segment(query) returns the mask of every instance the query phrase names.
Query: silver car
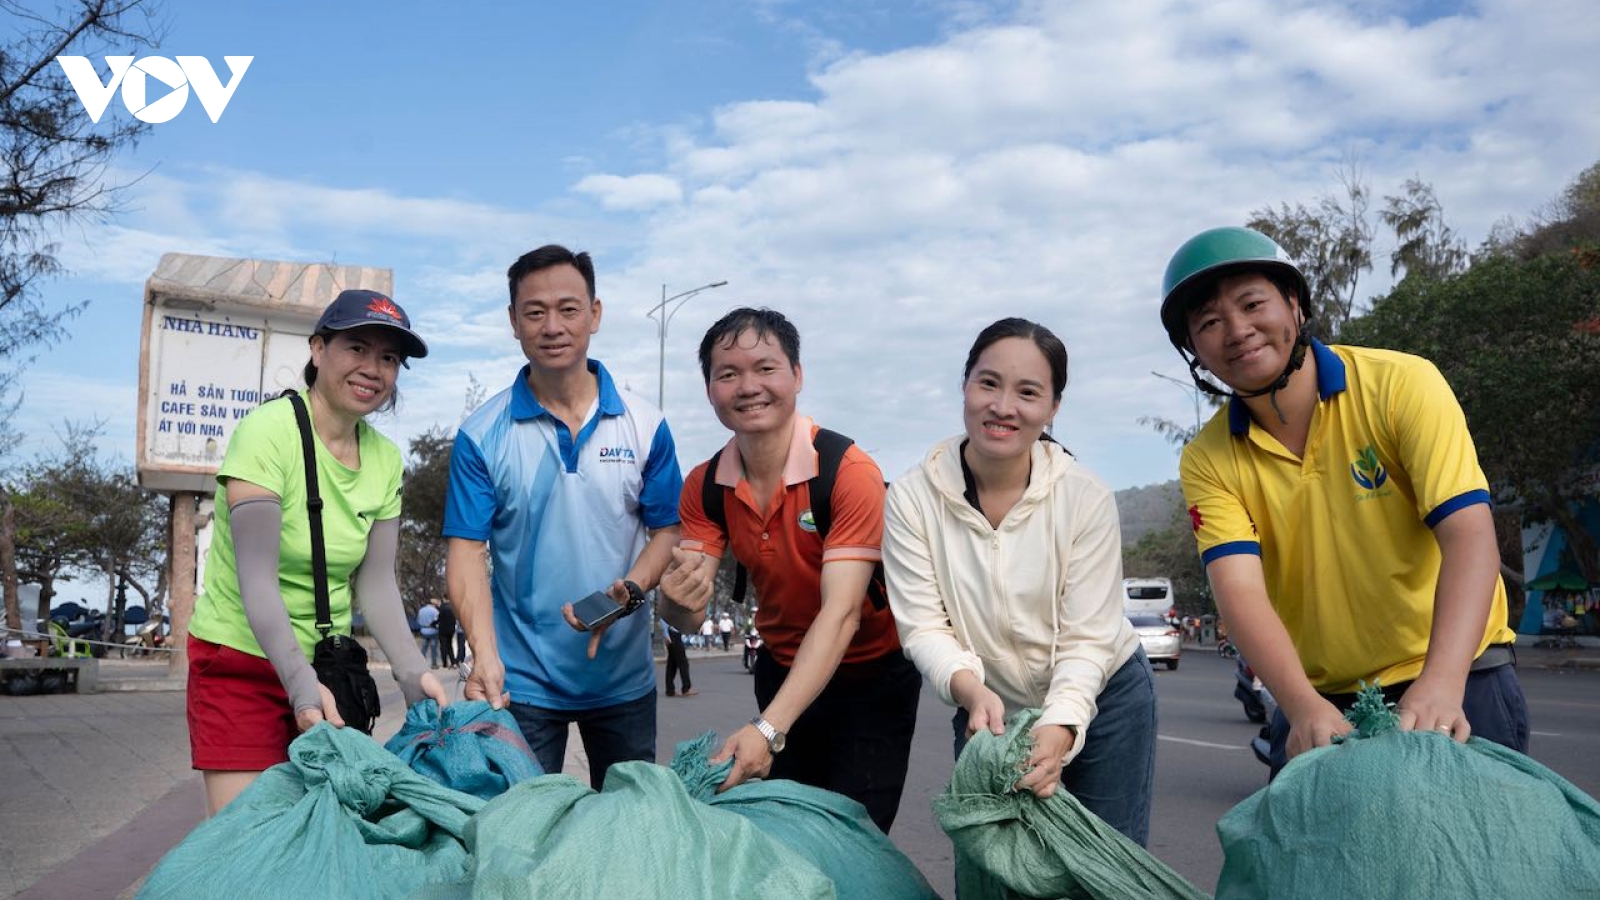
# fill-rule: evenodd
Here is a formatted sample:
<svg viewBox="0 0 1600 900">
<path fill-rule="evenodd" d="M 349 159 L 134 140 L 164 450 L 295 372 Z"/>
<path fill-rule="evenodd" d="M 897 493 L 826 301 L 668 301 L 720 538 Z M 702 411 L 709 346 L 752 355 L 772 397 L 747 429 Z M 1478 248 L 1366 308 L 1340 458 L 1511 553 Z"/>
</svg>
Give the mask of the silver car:
<svg viewBox="0 0 1600 900">
<path fill-rule="evenodd" d="M 1133 615 L 1128 617 L 1139 637 L 1146 654 L 1153 664 L 1158 661 L 1164 662 L 1168 670 L 1175 670 L 1178 666 L 1181 653 L 1182 637 L 1180 630 L 1176 626 L 1157 616 L 1145 615 Z"/>
</svg>

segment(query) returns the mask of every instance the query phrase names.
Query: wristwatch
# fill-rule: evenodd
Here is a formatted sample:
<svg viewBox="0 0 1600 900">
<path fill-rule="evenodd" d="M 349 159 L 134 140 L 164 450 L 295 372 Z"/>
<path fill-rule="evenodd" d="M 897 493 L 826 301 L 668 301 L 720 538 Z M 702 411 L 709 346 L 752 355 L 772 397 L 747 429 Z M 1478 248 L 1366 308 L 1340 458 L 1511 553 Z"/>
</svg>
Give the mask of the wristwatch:
<svg viewBox="0 0 1600 900">
<path fill-rule="evenodd" d="M 646 595 L 642 588 L 635 582 L 631 580 L 625 580 L 624 585 L 629 597 L 621 616 L 629 616 L 644 605 L 646 601 Z"/>
<path fill-rule="evenodd" d="M 782 753 L 786 745 L 786 735 L 759 715 L 749 721 L 766 740 L 772 754 Z"/>
</svg>

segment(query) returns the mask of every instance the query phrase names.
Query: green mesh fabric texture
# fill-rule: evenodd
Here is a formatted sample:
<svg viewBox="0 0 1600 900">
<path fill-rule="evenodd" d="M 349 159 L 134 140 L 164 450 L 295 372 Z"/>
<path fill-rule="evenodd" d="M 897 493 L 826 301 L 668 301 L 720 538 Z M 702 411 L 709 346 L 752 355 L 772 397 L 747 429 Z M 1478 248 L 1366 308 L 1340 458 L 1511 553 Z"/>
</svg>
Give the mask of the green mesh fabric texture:
<svg viewBox="0 0 1600 900">
<path fill-rule="evenodd" d="M 1226 859 L 1217 888 L 1217 900 L 1271 897 L 1352 900 L 1483 897 L 1504 900 L 1600 898 L 1600 804 L 1542 765 L 1515 751 L 1473 737 L 1464 746 L 1437 732 L 1397 731 L 1395 718 L 1374 687 L 1347 716 L 1358 729 L 1350 739 L 1297 756 L 1272 783 L 1228 812 L 1217 826 Z"/>
<path fill-rule="evenodd" d="M 415 772 L 363 733 L 321 724 L 297 738 L 290 747 L 290 761 L 267 770 L 217 816 L 201 824 L 157 864 L 138 895 L 143 900 L 271 900 L 339 897 L 351 900 L 403 899 L 423 884 L 460 880 L 469 862 L 464 837 L 470 817 L 484 805 L 482 800 L 444 787 Z"/>
<path fill-rule="evenodd" d="M 913 864 L 872 821 L 864 807 L 852 799 L 833 792 L 787 780 L 751 781 L 716 795 L 715 790 L 732 768 L 731 760 L 712 767 L 707 760 L 720 747 L 714 732 L 678 744 L 671 765 L 692 797 L 717 809 L 741 816 L 770 837 L 807 860 L 830 879 L 840 900 L 931 900 L 937 896 Z"/>
<path fill-rule="evenodd" d="M 836 897 L 832 883 L 821 871 L 738 815 L 715 808 L 690 796 L 683 782 L 667 767 L 641 762 L 612 765 L 600 792 L 566 775 L 548 775 L 521 782 L 485 806 L 468 827 L 468 841 L 473 853 L 472 871 L 456 892 L 437 887 L 418 894 L 417 900 L 443 900 L 447 897 L 504 900 L 533 900 L 558 897 L 567 900 L 616 900 L 622 898 L 725 898 L 829 900 Z"/>
<path fill-rule="evenodd" d="M 1001 737 L 982 730 L 969 741 L 956 765 L 949 788 L 934 802 L 935 815 L 955 846 L 957 862 L 957 889 L 962 900 L 1052 900 L 1056 898 L 1090 898 L 1094 900 L 1202 900 L 1206 895 L 1147 852 L 1088 811 L 1065 790 L 1041 800 L 1028 791 L 1011 791 L 1032 743 L 1030 731 L 1041 713 L 1036 709 L 1017 712 L 1008 721 Z"/>
</svg>

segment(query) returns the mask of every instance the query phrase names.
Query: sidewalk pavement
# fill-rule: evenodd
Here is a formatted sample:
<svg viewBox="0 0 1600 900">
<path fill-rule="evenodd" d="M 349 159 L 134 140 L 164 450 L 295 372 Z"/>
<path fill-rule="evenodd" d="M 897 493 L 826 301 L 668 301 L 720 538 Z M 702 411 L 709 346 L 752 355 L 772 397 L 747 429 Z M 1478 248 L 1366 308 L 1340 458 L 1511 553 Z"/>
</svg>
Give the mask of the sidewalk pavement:
<svg viewBox="0 0 1600 900">
<path fill-rule="evenodd" d="M 165 661 L 101 660 L 100 693 L 0 698 L 0 890 L 0 900 L 79 900 L 85 898 L 132 899 L 151 867 L 203 819 L 204 797 L 200 776 L 190 768 L 183 679 L 168 677 Z M 1525 667 L 1600 669 L 1599 645 L 1566 650 L 1517 647 L 1518 664 Z M 404 722 L 403 700 L 384 663 L 375 661 L 373 669 L 382 694 L 383 713 L 373 731 L 378 741 L 388 740 Z M 563 771 L 587 779 L 587 761 L 575 731 L 570 738 Z M 729 651 L 690 649 L 691 659 L 741 654 L 737 643 Z M 460 683 L 452 669 L 435 670 L 455 697 L 459 697 Z M 1185 644 L 1186 653 L 1215 653 L 1215 645 Z"/>
<path fill-rule="evenodd" d="M 205 802 L 201 776 L 190 768 L 183 677 L 169 677 L 165 658 L 154 660 L 100 660 L 99 693 L 0 697 L 0 900 L 83 900 L 89 898 L 132 899 L 153 865 L 203 819 Z M 371 666 L 380 689 L 383 712 L 373 731 L 381 744 L 399 730 L 404 720 L 404 700 L 379 655 Z M 588 782 L 588 763 L 575 727 L 569 737 L 563 771 Z M 435 674 L 457 700 L 462 686 L 455 669 L 436 669 Z M 691 649 L 691 659 L 741 654 L 742 644 L 728 651 Z"/>
</svg>

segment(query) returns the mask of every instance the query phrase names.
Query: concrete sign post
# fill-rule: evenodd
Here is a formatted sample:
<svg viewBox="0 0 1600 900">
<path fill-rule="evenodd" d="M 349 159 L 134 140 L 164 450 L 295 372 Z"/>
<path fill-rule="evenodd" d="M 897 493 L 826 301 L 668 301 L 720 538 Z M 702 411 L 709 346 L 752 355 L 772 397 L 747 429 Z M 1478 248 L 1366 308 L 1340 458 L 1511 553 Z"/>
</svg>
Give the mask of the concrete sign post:
<svg viewBox="0 0 1600 900">
<path fill-rule="evenodd" d="M 136 467 L 141 486 L 172 495 L 169 620 L 171 624 L 171 670 L 176 675 L 186 670 L 186 637 L 196 591 L 197 562 L 206 549 L 196 541 L 196 533 L 207 528 L 216 475 L 237 422 L 261 403 L 287 390 L 303 388 L 302 370 L 309 357 L 308 339 L 320 314 L 342 289 L 368 289 L 392 294 L 392 271 L 378 268 L 165 254 L 146 285 L 140 361 Z"/>
</svg>

